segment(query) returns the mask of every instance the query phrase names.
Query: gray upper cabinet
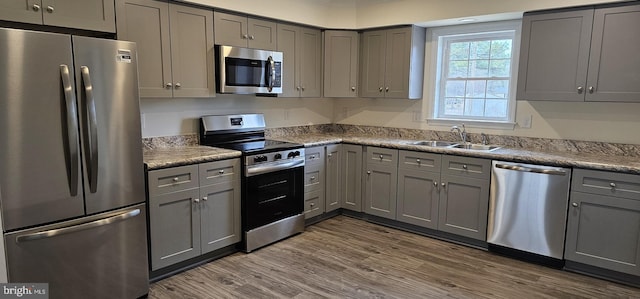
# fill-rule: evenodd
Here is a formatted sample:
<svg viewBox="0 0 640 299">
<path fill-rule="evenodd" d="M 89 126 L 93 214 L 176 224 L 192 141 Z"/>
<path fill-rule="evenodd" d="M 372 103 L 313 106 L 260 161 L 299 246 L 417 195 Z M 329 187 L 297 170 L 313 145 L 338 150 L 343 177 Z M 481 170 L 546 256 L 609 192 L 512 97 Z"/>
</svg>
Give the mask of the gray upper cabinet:
<svg viewBox="0 0 640 299">
<path fill-rule="evenodd" d="M 326 164 L 325 173 L 326 181 L 325 190 L 325 212 L 329 212 L 340 208 L 340 184 L 341 180 L 342 150 L 342 144 L 333 144 L 326 146 L 325 166 Z"/>
<path fill-rule="evenodd" d="M 0 2 L 0 20 L 55 26 L 105 32 L 115 32 L 116 28 L 115 23 L 115 15 L 114 0 L 5 0 Z"/>
<path fill-rule="evenodd" d="M 364 184 L 365 188 L 364 199 L 365 206 L 364 211 L 368 214 L 374 215 L 391 219 L 396 219 L 398 158 L 398 150 L 374 147 L 366 147 L 365 160 L 365 173 Z"/>
<path fill-rule="evenodd" d="M 326 30 L 324 33 L 324 97 L 333 97 L 348 98 L 357 97 L 357 82 L 359 43 L 359 34 L 354 31 Z"/>
<path fill-rule="evenodd" d="M 283 91 L 280 97 L 320 97 L 322 89 L 322 49 L 321 30 L 304 27 L 282 24 L 277 24 L 277 51 L 283 52 L 283 79 L 282 77 Z"/>
<path fill-rule="evenodd" d="M 342 144 L 341 171 L 341 181 L 340 188 L 341 192 L 340 199 L 342 208 L 358 212 L 362 212 L 362 173 L 363 153 L 362 146 L 350 144 Z"/>
<path fill-rule="evenodd" d="M 608 8 L 584 9 L 566 12 L 525 14 L 523 18 L 522 36 L 517 95 L 517 99 L 526 100 L 640 102 L 640 77 L 635 75 L 640 65 L 636 55 L 640 50 L 640 38 L 635 31 L 640 25 L 640 4 Z"/>
<path fill-rule="evenodd" d="M 572 181 L 565 250 L 565 259 L 571 261 L 637 276 L 640 275 L 640 177 L 635 175 L 576 169 Z"/>
<path fill-rule="evenodd" d="M 360 72 L 360 96 L 378 98 L 395 98 L 422 99 L 424 68 L 425 29 L 417 26 L 364 32 L 361 37 Z"/>
<path fill-rule="evenodd" d="M 214 14 L 215 40 L 215 44 L 268 50 L 276 50 L 276 23 L 274 22 L 248 17 L 245 15 L 239 15 L 226 13 L 215 11 Z"/>
<path fill-rule="evenodd" d="M 161 98 L 174 97 L 215 97 L 213 34 L 213 12 L 209 10 L 151 0 L 125 0 L 118 3 L 118 15 L 117 26 L 119 39 L 133 41 L 138 44 L 139 60 L 138 64 L 140 96 Z"/>
</svg>

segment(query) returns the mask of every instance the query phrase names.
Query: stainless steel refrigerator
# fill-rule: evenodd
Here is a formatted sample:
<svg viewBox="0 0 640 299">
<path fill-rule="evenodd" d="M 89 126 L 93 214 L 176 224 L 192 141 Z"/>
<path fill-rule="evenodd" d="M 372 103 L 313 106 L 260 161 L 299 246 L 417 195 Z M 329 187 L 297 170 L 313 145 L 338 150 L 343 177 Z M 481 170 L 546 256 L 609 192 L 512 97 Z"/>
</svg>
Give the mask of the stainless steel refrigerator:
<svg viewBox="0 0 640 299">
<path fill-rule="evenodd" d="M 0 206 L 8 282 L 49 283 L 51 298 L 134 298 L 148 294 L 148 272 L 145 195 L 137 73 L 136 48 L 134 43 L 49 33 L 0 28 Z"/>
</svg>

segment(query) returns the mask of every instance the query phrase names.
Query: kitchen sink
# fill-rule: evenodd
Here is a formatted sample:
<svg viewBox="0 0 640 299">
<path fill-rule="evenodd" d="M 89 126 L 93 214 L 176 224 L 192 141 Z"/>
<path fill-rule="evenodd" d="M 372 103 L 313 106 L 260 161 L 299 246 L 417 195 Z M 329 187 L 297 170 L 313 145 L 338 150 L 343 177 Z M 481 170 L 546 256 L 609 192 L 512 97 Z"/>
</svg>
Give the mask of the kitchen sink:
<svg viewBox="0 0 640 299">
<path fill-rule="evenodd" d="M 465 144 L 457 144 L 450 147 L 455 148 L 472 150 L 487 151 L 491 151 L 496 150 L 500 148 L 499 146 L 491 145 L 477 144 L 467 143 Z"/>
<path fill-rule="evenodd" d="M 410 143 L 413 145 L 417 145 L 433 147 L 451 147 L 457 145 L 457 143 L 455 142 L 441 141 L 437 141 L 431 140 L 429 141 L 420 141 Z"/>
</svg>

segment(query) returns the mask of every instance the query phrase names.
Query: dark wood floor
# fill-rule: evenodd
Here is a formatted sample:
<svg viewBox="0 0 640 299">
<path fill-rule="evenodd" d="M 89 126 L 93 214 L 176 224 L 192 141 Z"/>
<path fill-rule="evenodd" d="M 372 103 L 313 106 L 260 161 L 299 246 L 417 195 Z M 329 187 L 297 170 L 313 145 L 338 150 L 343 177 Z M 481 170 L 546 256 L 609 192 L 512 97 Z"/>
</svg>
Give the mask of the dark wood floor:
<svg viewBox="0 0 640 299">
<path fill-rule="evenodd" d="M 338 216 L 307 228 L 306 232 L 249 254 L 237 253 L 190 270 L 152 284 L 149 298 L 389 298 L 632 298 L 640 298 L 640 289 L 609 282 L 577 274 L 527 263 L 503 257 L 487 252 L 384 227 L 343 216 Z"/>
</svg>

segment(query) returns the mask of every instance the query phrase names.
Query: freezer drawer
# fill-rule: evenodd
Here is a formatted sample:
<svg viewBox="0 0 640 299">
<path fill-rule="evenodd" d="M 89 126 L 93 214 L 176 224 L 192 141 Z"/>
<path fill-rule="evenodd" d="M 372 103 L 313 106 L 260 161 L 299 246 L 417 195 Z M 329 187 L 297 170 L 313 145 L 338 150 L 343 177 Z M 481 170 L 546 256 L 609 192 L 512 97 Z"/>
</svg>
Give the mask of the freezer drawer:
<svg viewBox="0 0 640 299">
<path fill-rule="evenodd" d="M 148 293 L 148 276 L 146 222 L 146 204 L 141 204 L 124 209 L 51 225 L 4 234 L 4 241 L 6 246 L 9 282 L 27 282 L 49 283 L 50 298 L 137 298 Z"/>
</svg>

